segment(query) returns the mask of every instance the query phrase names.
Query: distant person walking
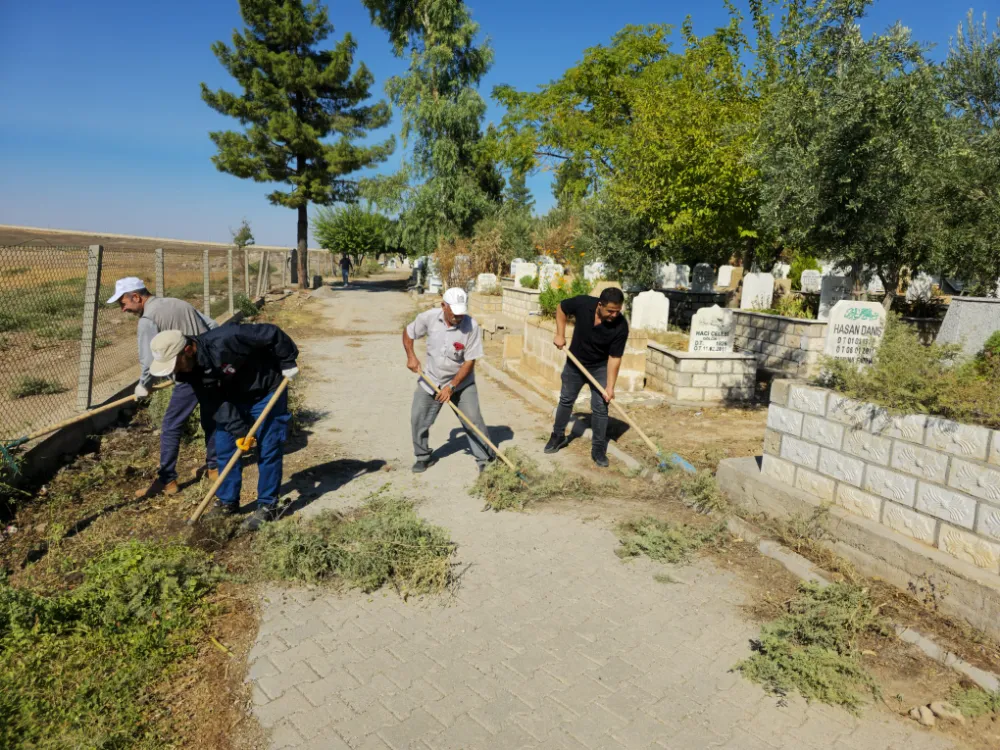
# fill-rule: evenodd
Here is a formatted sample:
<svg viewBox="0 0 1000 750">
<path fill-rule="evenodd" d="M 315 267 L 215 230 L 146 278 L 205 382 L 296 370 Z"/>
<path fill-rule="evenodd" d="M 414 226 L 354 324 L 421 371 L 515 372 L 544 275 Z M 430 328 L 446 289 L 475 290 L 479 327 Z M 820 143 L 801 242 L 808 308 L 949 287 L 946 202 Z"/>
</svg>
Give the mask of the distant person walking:
<svg viewBox="0 0 1000 750">
<path fill-rule="evenodd" d="M 452 400 L 484 435 L 489 435 L 480 410 L 474 372 L 476 360 L 484 356 L 479 325 L 467 312 L 467 293 L 459 288 L 451 288 L 445 292 L 440 309 L 433 309 L 420 314 L 403 331 L 402 339 L 407 358 L 407 368 L 419 375 L 422 366 L 414 351 L 414 340 L 427 337 L 427 360 L 423 372 L 440 390 L 438 396 L 423 379 L 418 380 L 411 407 L 411 431 L 416 461 L 412 468 L 413 473 L 422 473 L 435 463 L 428 441 L 429 431 L 445 403 Z M 489 448 L 467 428 L 466 433 L 469 445 L 480 471 L 495 458 Z"/>
<path fill-rule="evenodd" d="M 200 312 L 186 301 L 173 298 L 161 298 L 151 294 L 142 280 L 135 276 L 117 280 L 114 295 L 106 302 L 111 305 L 117 303 L 122 311 L 139 316 L 137 331 L 139 359 L 142 371 L 134 393 L 138 400 L 148 399 L 150 393 L 149 389 L 154 377 L 150 372 L 150 365 L 153 360 L 150 343 L 159 332 L 167 330 L 179 330 L 186 336 L 196 336 L 218 327 L 218 323 Z M 147 498 L 162 494 L 172 495 L 178 492 L 176 468 L 182 432 L 186 422 L 198 404 L 197 396 L 191 385 L 177 382 L 174 387 L 161 425 L 160 444 L 160 462 L 156 480 L 147 488 L 136 491 L 135 498 Z M 195 478 L 204 467 L 212 480 L 218 475 L 214 435 L 215 422 L 212 414 L 203 409 L 200 418 L 205 437 L 206 465 L 195 471 Z"/>
<path fill-rule="evenodd" d="M 566 346 L 565 332 L 568 316 L 576 316 L 570 351 L 604 388 L 608 397 L 607 402 L 597 389 L 590 385 L 591 397 L 592 460 L 601 468 L 609 465 L 606 455 L 607 445 L 608 405 L 614 397 L 614 390 L 629 332 L 628 323 L 621 314 L 624 301 L 622 289 L 609 288 L 602 291 L 599 299 L 588 295 L 582 295 L 564 300 L 557 307 L 555 345 L 560 350 Z M 579 368 L 567 358 L 562 374 L 561 391 L 551 436 L 544 449 L 547 454 L 556 453 L 566 444 L 565 431 L 571 416 L 573 406 L 584 384 L 589 382 Z"/>
<path fill-rule="evenodd" d="M 343 254 L 340 262 L 343 284 L 346 287 L 349 283 L 349 275 L 354 269 L 354 265 L 347 254 Z"/>
</svg>

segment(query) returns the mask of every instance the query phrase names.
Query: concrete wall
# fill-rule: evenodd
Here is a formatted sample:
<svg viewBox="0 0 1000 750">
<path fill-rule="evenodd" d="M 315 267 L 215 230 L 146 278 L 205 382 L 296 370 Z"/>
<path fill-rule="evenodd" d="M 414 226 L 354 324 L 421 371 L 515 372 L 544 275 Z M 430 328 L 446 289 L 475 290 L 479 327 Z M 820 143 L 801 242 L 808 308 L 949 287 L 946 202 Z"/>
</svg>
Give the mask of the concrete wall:
<svg viewBox="0 0 1000 750">
<path fill-rule="evenodd" d="M 538 300 L 540 294 L 539 290 L 522 289 L 504 286 L 502 297 L 502 314 L 520 320 L 526 319 L 532 313 L 540 313 L 540 308 Z"/>
<path fill-rule="evenodd" d="M 678 401 L 703 404 L 749 400 L 753 398 L 756 381 L 757 362 L 752 354 L 741 352 L 717 353 L 691 353 L 672 350 L 657 343 L 649 342 L 647 346 L 646 387 L 661 392 Z"/>
<path fill-rule="evenodd" d="M 555 321 L 530 316 L 525 321 L 524 334 L 519 366 L 524 373 L 533 377 L 547 388 L 557 391 L 561 385 L 561 373 L 566 361 L 566 353 L 555 348 L 552 342 L 555 331 Z M 642 391 L 645 382 L 647 338 L 644 332 L 631 330 L 616 385 L 616 391 Z M 572 340 L 573 324 L 568 324 L 566 334 L 567 341 Z"/>
<path fill-rule="evenodd" d="M 728 294 L 724 292 L 697 293 L 690 291 L 675 289 L 662 289 L 660 290 L 670 301 L 670 323 L 686 329 L 690 328 L 691 318 L 700 309 L 717 305 L 721 307 L 727 307 Z"/>
<path fill-rule="evenodd" d="M 502 314 L 503 299 L 501 295 L 490 295 L 474 292 L 469 294 L 469 307 L 470 313 L 474 316 L 493 316 Z"/>
<path fill-rule="evenodd" d="M 734 310 L 735 330 L 735 348 L 755 355 L 759 367 L 772 373 L 794 378 L 806 379 L 818 374 L 820 358 L 824 348 L 827 325 L 825 321 L 806 320 L 748 311 Z"/>
<path fill-rule="evenodd" d="M 995 577 L 1000 576 L 1000 432 L 925 415 L 892 416 L 884 409 L 851 400 L 827 390 L 785 381 L 775 381 L 772 386 L 762 468 L 764 476 L 841 506 L 845 510 L 991 573 Z"/>
</svg>

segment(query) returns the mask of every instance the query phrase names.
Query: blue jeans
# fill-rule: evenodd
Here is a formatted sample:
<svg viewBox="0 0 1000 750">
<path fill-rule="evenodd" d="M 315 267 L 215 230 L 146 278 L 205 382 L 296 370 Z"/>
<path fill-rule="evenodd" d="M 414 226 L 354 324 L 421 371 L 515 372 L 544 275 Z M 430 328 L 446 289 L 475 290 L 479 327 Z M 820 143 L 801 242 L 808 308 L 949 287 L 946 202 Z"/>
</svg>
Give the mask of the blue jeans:
<svg viewBox="0 0 1000 750">
<path fill-rule="evenodd" d="M 192 385 L 179 382 L 174 385 L 161 427 L 160 447 L 161 451 L 158 478 L 162 483 L 166 484 L 177 479 L 176 467 L 184 425 L 198 404 L 198 400 Z M 213 415 L 202 409 L 200 413 L 200 421 L 205 436 L 206 452 L 206 463 L 211 470 L 217 468 L 215 441 L 216 426 Z"/>
<path fill-rule="evenodd" d="M 257 504 L 265 506 L 273 506 L 277 503 L 282 479 L 283 463 L 283 445 L 286 439 L 289 416 L 287 408 L 287 393 L 283 393 L 256 434 L 258 449 L 258 465 Z M 219 502 L 225 505 L 239 505 L 242 486 L 242 461 L 226 477 L 216 494 Z M 244 435 L 235 436 L 224 430 L 216 432 L 216 447 L 220 464 L 225 466 L 236 452 L 236 439 Z M 251 424 L 260 416 L 271 397 L 271 393 L 255 403 L 241 404 L 235 403 L 247 424 Z"/>
<path fill-rule="evenodd" d="M 568 359 L 563 369 L 561 379 L 562 383 L 559 401 L 554 420 L 553 433 L 563 436 L 572 414 L 572 410 L 578 395 L 585 384 L 590 386 L 592 417 L 591 415 L 592 443 L 603 448 L 607 447 L 608 406 L 600 392 L 591 385 L 582 372 Z M 607 364 L 597 366 L 587 367 L 590 373 L 603 388 L 607 386 Z"/>
<path fill-rule="evenodd" d="M 342 269 L 342 274 L 343 284 L 346 286 L 348 283 L 349 275 L 349 271 L 346 269 Z"/>
</svg>

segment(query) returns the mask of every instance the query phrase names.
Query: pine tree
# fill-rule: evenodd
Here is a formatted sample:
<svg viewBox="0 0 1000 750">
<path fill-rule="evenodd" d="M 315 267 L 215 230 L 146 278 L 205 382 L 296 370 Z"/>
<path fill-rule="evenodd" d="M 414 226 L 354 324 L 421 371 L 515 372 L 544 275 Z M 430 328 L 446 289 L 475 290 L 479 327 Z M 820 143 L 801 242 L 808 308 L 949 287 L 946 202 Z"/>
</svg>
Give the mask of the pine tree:
<svg viewBox="0 0 1000 750">
<path fill-rule="evenodd" d="M 535 204 L 531 191 L 527 186 L 525 174 L 522 172 L 515 171 L 510 176 L 505 194 L 505 199 L 512 204 L 519 211 L 530 214 Z"/>
<path fill-rule="evenodd" d="M 374 77 L 362 62 L 354 69 L 355 42 L 349 33 L 331 49 L 319 49 L 319 44 L 334 31 L 326 9 L 316 0 L 238 0 L 245 29 L 234 32 L 232 48 L 220 41 L 212 44 L 213 53 L 243 89 L 241 96 L 201 85 L 202 99 L 216 111 L 238 119 L 247 131 L 217 131 L 209 134 L 219 151 L 211 160 L 220 171 L 259 182 L 276 182 L 291 185 L 291 190 L 277 190 L 268 195 L 270 202 L 297 210 L 297 240 L 300 285 L 305 288 L 309 203 L 328 205 L 335 202 L 355 200 L 357 184 L 344 176 L 387 159 L 395 147 L 394 139 L 366 147 L 353 142 L 389 122 L 392 114 L 385 101 L 365 106 Z M 323 141 L 333 135 L 336 141 Z"/>
</svg>

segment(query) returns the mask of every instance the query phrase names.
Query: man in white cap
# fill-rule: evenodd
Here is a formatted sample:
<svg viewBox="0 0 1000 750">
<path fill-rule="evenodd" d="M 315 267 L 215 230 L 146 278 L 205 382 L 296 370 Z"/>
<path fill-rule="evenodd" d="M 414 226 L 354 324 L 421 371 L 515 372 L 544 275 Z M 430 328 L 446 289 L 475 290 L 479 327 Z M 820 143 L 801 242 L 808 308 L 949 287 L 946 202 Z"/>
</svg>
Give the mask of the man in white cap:
<svg viewBox="0 0 1000 750">
<path fill-rule="evenodd" d="M 141 278 L 128 277 L 117 280 L 114 294 L 106 304 L 118 304 L 122 311 L 139 316 L 137 331 L 139 360 L 141 365 L 140 378 L 134 394 L 140 400 L 148 398 L 153 376 L 149 370 L 153 357 L 149 344 L 160 331 L 178 330 L 186 336 L 195 336 L 217 327 L 218 323 L 200 312 L 188 302 L 179 299 L 157 297 L 149 292 Z M 136 498 L 152 497 L 162 493 L 172 495 L 178 492 L 176 465 L 184 426 L 198 404 L 197 396 L 190 384 L 177 383 L 172 390 L 171 397 L 163 418 L 160 437 L 160 461 L 157 477 L 149 487 L 135 491 Z M 218 474 L 214 437 L 215 422 L 211 414 L 202 409 L 200 418 L 205 437 L 207 473 L 210 479 L 215 479 Z M 199 469 L 194 472 L 195 478 L 200 473 Z"/>
<path fill-rule="evenodd" d="M 408 368 L 415 373 L 421 373 L 421 364 L 414 352 L 414 340 L 427 337 L 427 360 L 423 373 L 441 390 L 438 395 L 422 378 L 418 382 L 411 408 L 411 429 L 416 461 L 412 468 L 413 473 L 422 473 L 435 463 L 428 441 L 429 430 L 444 404 L 452 400 L 484 435 L 489 435 L 481 414 L 475 382 L 475 361 L 484 356 L 479 325 L 468 313 L 466 292 L 459 288 L 450 288 L 445 292 L 440 309 L 433 309 L 420 314 L 404 329 L 402 337 Z M 466 429 L 469 446 L 481 472 L 494 457 L 488 447 L 470 430 Z"/>
<path fill-rule="evenodd" d="M 250 428 L 267 407 L 283 378 L 293 379 L 298 373 L 297 360 L 298 350 L 293 340 L 278 327 L 272 324 L 226 325 L 191 338 L 176 330 L 160 332 L 150 344 L 154 356 L 149 371 L 155 376 L 173 376 L 178 383 L 189 383 L 195 390 L 203 411 L 213 414 L 218 427 L 215 437 L 219 463 L 225 465 L 238 449 L 248 452 L 259 443 L 256 511 L 243 523 L 243 528 L 252 530 L 277 517 L 277 506 L 283 470 L 283 450 L 289 419 L 286 391 L 278 398 L 253 438 L 245 438 Z M 242 486 L 242 463 L 238 462 L 218 489 L 214 515 L 231 514 L 238 512 Z"/>
</svg>

